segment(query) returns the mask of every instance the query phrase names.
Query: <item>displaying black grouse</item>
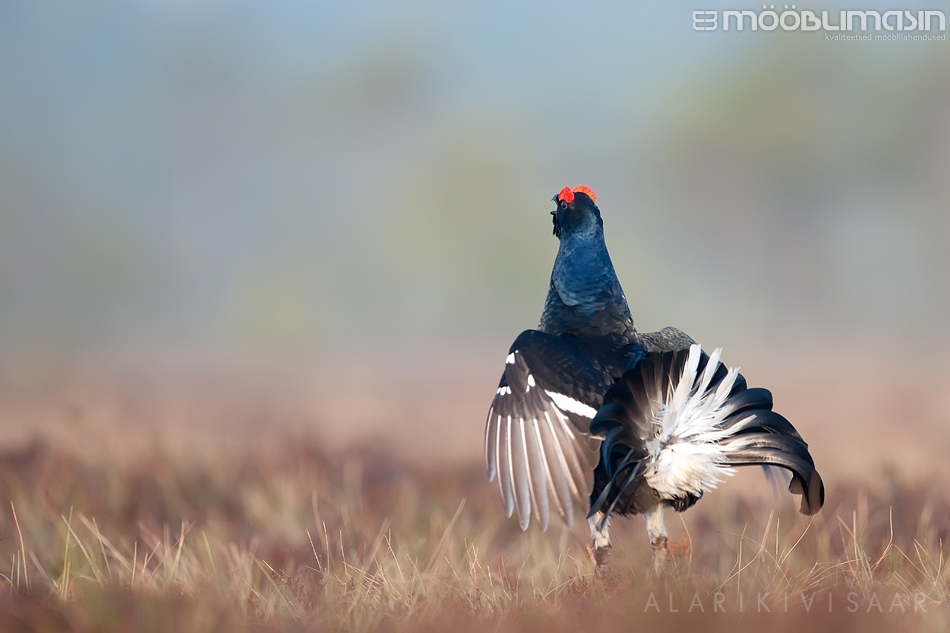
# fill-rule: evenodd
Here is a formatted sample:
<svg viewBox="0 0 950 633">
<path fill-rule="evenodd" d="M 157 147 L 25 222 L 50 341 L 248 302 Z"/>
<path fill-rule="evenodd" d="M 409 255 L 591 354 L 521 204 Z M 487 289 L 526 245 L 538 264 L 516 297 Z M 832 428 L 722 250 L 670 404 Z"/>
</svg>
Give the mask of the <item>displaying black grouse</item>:
<svg viewBox="0 0 950 633">
<path fill-rule="evenodd" d="M 504 370 L 487 418 L 485 452 L 489 481 L 496 478 L 507 515 L 517 514 L 522 529 L 527 529 L 532 513 L 543 531 L 549 524 L 552 507 L 571 525 L 576 501 L 588 513 L 594 557 L 601 573 L 610 547 L 608 527 L 610 515 L 644 514 L 657 572 L 668 560 L 667 538 L 662 515 L 665 506 L 684 511 L 738 465 L 781 466 L 792 473 L 789 491 L 802 495 L 801 512 L 814 515 L 823 504 L 824 488 L 805 443 L 787 419 L 772 411 L 772 395 L 767 389 L 749 388 L 740 373 L 719 363 L 720 349 L 707 356 L 689 336 L 671 326 L 655 333 L 638 333 L 604 243 L 603 222 L 592 191 L 584 185 L 561 190 L 554 198 L 553 225 L 560 243 L 538 329 L 522 332 L 511 345 Z"/>
</svg>

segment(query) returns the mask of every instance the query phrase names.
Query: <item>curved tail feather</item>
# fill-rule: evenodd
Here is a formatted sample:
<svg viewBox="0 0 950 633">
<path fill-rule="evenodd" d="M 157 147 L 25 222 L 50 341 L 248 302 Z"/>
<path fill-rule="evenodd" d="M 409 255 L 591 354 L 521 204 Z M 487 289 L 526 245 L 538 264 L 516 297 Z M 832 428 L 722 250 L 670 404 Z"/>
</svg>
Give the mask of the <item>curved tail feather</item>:
<svg viewBox="0 0 950 633">
<path fill-rule="evenodd" d="M 596 486 L 592 496 L 591 515 L 599 511 L 642 512 L 647 502 L 645 490 L 678 509 L 685 509 L 739 466 L 754 465 L 783 468 L 791 472 L 790 492 L 802 495 L 800 511 L 808 516 L 817 513 L 824 501 L 824 486 L 804 440 L 789 421 L 773 410 L 772 394 L 765 388 L 749 388 L 737 369 L 728 369 L 719 361 L 720 349 L 707 356 L 697 344 L 684 351 L 633 354 L 622 378 L 607 392 L 604 403 L 591 423 L 591 434 L 602 437 L 601 460 L 607 477 Z"/>
</svg>

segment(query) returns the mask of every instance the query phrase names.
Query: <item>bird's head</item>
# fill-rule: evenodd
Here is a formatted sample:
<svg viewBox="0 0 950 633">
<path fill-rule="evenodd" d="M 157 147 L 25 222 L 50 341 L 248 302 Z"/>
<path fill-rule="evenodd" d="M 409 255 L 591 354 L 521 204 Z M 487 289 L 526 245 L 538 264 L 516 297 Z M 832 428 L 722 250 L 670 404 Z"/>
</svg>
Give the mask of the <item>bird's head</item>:
<svg viewBox="0 0 950 633">
<path fill-rule="evenodd" d="M 585 185 L 578 185 L 572 189 L 568 187 L 563 188 L 553 199 L 557 205 L 556 209 L 551 212 L 553 219 L 553 234 L 560 239 L 569 236 L 586 234 L 595 232 L 603 226 L 599 210 L 595 204 L 596 197 L 593 191 Z"/>
</svg>

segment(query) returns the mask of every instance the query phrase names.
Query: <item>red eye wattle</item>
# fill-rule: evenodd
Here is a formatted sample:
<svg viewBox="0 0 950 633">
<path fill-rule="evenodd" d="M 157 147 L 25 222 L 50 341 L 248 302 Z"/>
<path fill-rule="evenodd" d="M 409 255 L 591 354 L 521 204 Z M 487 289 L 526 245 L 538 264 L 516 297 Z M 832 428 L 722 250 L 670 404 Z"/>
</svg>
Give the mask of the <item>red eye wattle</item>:
<svg viewBox="0 0 950 633">
<path fill-rule="evenodd" d="M 557 202 L 565 202 L 569 204 L 573 202 L 574 196 L 574 192 L 568 187 L 564 187 L 559 193 L 556 198 Z"/>
</svg>

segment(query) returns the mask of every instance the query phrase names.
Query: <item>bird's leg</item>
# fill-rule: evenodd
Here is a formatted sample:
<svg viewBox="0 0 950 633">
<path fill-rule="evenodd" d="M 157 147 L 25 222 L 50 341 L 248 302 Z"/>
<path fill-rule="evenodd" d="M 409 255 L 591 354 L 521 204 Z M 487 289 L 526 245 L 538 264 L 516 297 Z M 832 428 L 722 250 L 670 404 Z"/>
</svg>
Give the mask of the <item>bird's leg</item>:
<svg viewBox="0 0 950 633">
<path fill-rule="evenodd" d="M 670 561 L 670 556 L 668 546 L 668 537 L 663 518 L 664 505 L 660 503 L 655 506 L 644 514 L 648 534 L 653 552 L 653 571 L 654 575 L 659 576 L 663 575 L 666 571 Z"/>
<path fill-rule="evenodd" d="M 605 579 L 607 575 L 608 571 L 607 563 L 609 555 L 610 546 L 609 531 L 609 517 L 605 520 L 603 512 L 598 511 L 588 519 L 591 533 L 592 541 L 591 549 L 595 563 L 595 579 Z M 600 527 L 603 521 L 603 528 Z"/>
</svg>

